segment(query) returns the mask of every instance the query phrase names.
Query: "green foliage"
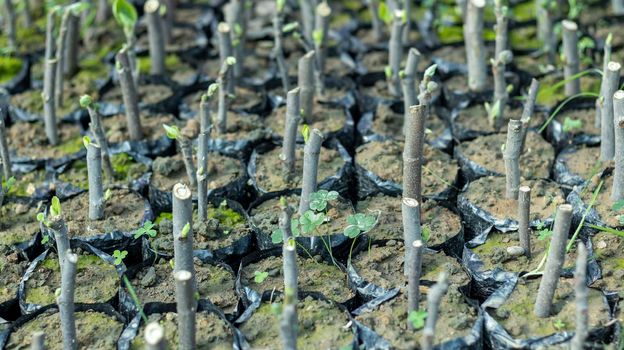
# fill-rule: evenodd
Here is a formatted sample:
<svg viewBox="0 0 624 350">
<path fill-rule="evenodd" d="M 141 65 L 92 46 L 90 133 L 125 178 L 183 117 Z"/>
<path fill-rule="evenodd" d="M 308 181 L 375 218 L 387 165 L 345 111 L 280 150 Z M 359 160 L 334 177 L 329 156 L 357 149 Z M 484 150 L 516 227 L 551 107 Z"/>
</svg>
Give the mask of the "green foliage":
<svg viewBox="0 0 624 350">
<path fill-rule="evenodd" d="M 276 0 L 276 9 L 278 13 L 281 13 L 284 9 L 286 1 L 284 0 Z"/>
<path fill-rule="evenodd" d="M 320 30 L 314 30 L 312 34 L 313 40 L 315 44 L 320 46 L 322 44 L 324 37 L 323 32 Z"/>
<path fill-rule="evenodd" d="M 153 238 L 157 235 L 157 230 L 153 229 L 154 225 L 155 224 L 148 220 L 143 225 L 143 226 L 136 230 L 134 234 L 134 239 L 137 239 L 142 236 L 145 235 L 150 237 Z"/>
<path fill-rule="evenodd" d="M 121 251 L 119 250 L 115 250 L 113 253 L 113 257 L 115 258 L 114 263 L 114 265 L 120 265 L 127 255 L 129 253 L 125 250 Z"/>
<path fill-rule="evenodd" d="M 370 231 L 375 225 L 377 220 L 374 216 L 361 213 L 356 213 L 358 214 L 348 216 L 347 221 L 349 225 L 345 228 L 344 233 L 347 237 L 352 238 L 356 238 L 360 233 L 364 233 Z"/>
<path fill-rule="evenodd" d="M 496 120 L 500 115 L 500 110 L 501 106 L 500 104 L 500 100 L 497 100 L 494 104 L 493 106 L 486 102 L 484 105 L 485 108 L 487 113 L 490 120 Z"/>
<path fill-rule="evenodd" d="M 544 240 L 548 239 L 552 236 L 553 232 L 553 231 L 546 227 L 545 227 L 544 223 L 540 222 L 537 226 L 538 232 L 538 240 Z"/>
<path fill-rule="evenodd" d="M 567 116 L 564 118 L 563 129 L 564 132 L 568 132 L 582 128 L 582 120 L 578 119 L 573 119 Z"/>
<path fill-rule="evenodd" d="M 91 140 L 88 136 L 84 136 L 83 139 L 83 143 L 86 149 L 91 144 Z"/>
<path fill-rule="evenodd" d="M 553 327 L 559 331 L 564 329 L 566 326 L 566 324 L 560 319 L 556 319 L 553 323 Z"/>
<path fill-rule="evenodd" d="M 325 220 L 325 214 L 321 212 L 320 213 L 316 213 L 311 210 L 308 210 L 303 214 L 299 220 L 301 227 L 301 231 L 305 234 L 311 233 L 317 229 Z"/>
<path fill-rule="evenodd" d="M 138 16 L 135 7 L 131 3 L 126 0 L 114 0 L 112 8 L 113 15 L 117 22 L 123 27 L 126 32 L 133 30 L 135 25 L 137 21 Z"/>
<path fill-rule="evenodd" d="M 378 15 L 381 20 L 387 25 L 390 25 L 392 22 L 392 14 L 390 10 L 385 1 L 380 1 L 378 7 Z"/>
<path fill-rule="evenodd" d="M 170 139 L 177 140 L 181 135 L 179 127 L 175 126 L 177 125 L 172 125 L 170 126 L 166 124 L 163 124 L 163 128 L 165 129 L 167 137 Z"/>
<path fill-rule="evenodd" d="M 105 202 L 109 200 L 112 196 L 112 192 L 110 188 L 109 188 L 105 191 L 104 196 L 104 198 L 103 198 Z"/>
<path fill-rule="evenodd" d="M 184 226 L 180 234 L 180 238 L 184 238 L 183 239 L 187 238 L 188 234 L 190 231 L 190 223 L 187 222 Z"/>
<path fill-rule="evenodd" d="M 285 33 L 289 33 L 295 31 L 297 28 L 298 30 L 299 24 L 296 22 L 292 22 L 285 24 L 282 28 L 282 32 Z"/>
<path fill-rule="evenodd" d="M 262 283 L 268 276 L 268 272 L 264 271 L 263 272 L 259 271 L 254 271 L 254 282 L 258 284 Z"/>
<path fill-rule="evenodd" d="M 283 242 L 284 237 L 284 233 L 282 229 L 278 228 L 279 229 L 274 230 L 271 235 L 272 243 L 274 244 L 278 244 Z M 299 221 L 295 218 L 291 218 L 291 232 L 294 238 L 295 237 L 299 237 L 300 235 L 299 225 Z"/>
<path fill-rule="evenodd" d="M 622 211 L 620 210 L 624 209 L 624 200 L 620 200 L 613 204 L 612 209 L 614 211 Z M 619 215 L 618 218 L 620 225 L 624 225 L 624 215 Z"/>
<path fill-rule="evenodd" d="M 319 191 L 312 193 L 310 197 L 310 209 L 317 211 L 322 211 L 326 209 L 328 201 L 335 201 L 338 197 L 338 192 L 334 191 L 320 190 Z"/>
<path fill-rule="evenodd" d="M 303 124 L 301 129 L 301 133 L 304 139 L 304 142 L 307 143 L 309 139 L 310 133 L 310 129 L 309 125 L 305 124 Z"/>
<path fill-rule="evenodd" d="M 44 245 L 48 243 L 49 241 L 49 236 L 47 234 L 43 234 L 42 241 L 41 239 L 41 244 Z"/>
<path fill-rule="evenodd" d="M 215 92 L 219 89 L 220 85 L 219 83 L 213 83 L 208 87 L 206 95 L 209 98 L 213 96 Z"/>
<path fill-rule="evenodd" d="M 421 236 L 424 243 L 428 242 L 430 237 L 430 230 L 428 226 L 422 226 L 421 229 Z"/>
<path fill-rule="evenodd" d="M 55 195 L 52 199 L 50 209 L 50 214 L 53 216 L 60 216 L 61 214 L 61 207 L 59 198 L 56 196 Z"/>
<path fill-rule="evenodd" d="M 408 314 L 408 320 L 411 324 L 413 328 L 417 330 L 421 329 L 425 326 L 425 322 L 427 317 L 427 312 L 424 310 L 419 310 L 417 311 L 413 311 Z"/>
<path fill-rule="evenodd" d="M 392 76 L 393 70 L 392 72 L 392 67 L 388 66 L 385 66 L 384 71 L 384 72 L 386 79 L 390 79 Z"/>
<path fill-rule="evenodd" d="M 4 185 L 6 192 L 8 193 L 12 187 L 13 187 L 16 182 L 16 178 L 12 176 L 11 177 L 7 179 Z"/>
</svg>

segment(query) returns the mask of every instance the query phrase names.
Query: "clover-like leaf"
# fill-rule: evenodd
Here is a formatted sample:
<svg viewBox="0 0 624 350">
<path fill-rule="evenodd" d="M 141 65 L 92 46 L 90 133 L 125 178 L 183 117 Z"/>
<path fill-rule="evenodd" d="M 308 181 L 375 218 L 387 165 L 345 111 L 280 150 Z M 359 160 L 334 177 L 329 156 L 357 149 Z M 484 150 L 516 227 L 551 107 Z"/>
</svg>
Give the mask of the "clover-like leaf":
<svg viewBox="0 0 624 350">
<path fill-rule="evenodd" d="M 335 200 L 338 198 L 338 192 L 334 191 L 320 190 L 315 192 L 310 195 L 310 209 L 317 211 L 324 211 L 327 206 L 327 202 Z"/>
<path fill-rule="evenodd" d="M 254 282 L 258 284 L 262 283 L 268 276 L 268 272 L 264 271 L 254 271 Z"/>
<path fill-rule="evenodd" d="M 423 241 L 426 242 L 429 240 L 430 236 L 430 230 L 428 226 L 425 225 L 421 227 L 421 236 Z"/>
<path fill-rule="evenodd" d="M 126 0 L 114 0 L 112 10 L 113 8 L 113 15 L 116 20 L 125 30 L 133 29 L 138 17 L 137 12 L 134 6 Z"/>
<path fill-rule="evenodd" d="M 307 210 L 299 220 L 299 222 L 301 225 L 301 231 L 305 234 L 312 232 L 318 228 L 324 221 L 325 217 L 324 213 L 316 213 L 311 210 Z"/>
<path fill-rule="evenodd" d="M 293 237 L 298 237 L 300 236 L 299 221 L 297 218 L 292 218 L 291 221 L 291 230 Z"/>
<path fill-rule="evenodd" d="M 125 257 L 127 256 L 128 252 L 126 251 L 115 250 L 113 253 L 113 257 L 115 258 L 114 264 L 116 265 L 120 265 Z"/>
<path fill-rule="evenodd" d="M 274 230 L 271 235 L 271 239 L 273 244 L 277 244 L 282 243 L 284 235 L 284 233 L 282 229 L 278 228 L 279 229 Z"/>
<path fill-rule="evenodd" d="M 416 310 L 418 311 L 413 311 L 408 314 L 408 320 L 412 325 L 413 328 L 417 330 L 421 329 L 425 326 L 425 322 L 427 317 L 427 312 L 424 310 Z"/>
<path fill-rule="evenodd" d="M 356 213 L 358 214 L 351 215 L 347 217 L 347 222 L 351 225 L 355 225 L 361 232 L 366 232 L 373 228 L 376 222 L 376 218 L 374 216 L 361 213 Z"/>
<path fill-rule="evenodd" d="M 348 225 L 344 230 L 344 235 L 350 238 L 356 238 L 360 233 L 361 232 L 357 225 Z"/>
</svg>

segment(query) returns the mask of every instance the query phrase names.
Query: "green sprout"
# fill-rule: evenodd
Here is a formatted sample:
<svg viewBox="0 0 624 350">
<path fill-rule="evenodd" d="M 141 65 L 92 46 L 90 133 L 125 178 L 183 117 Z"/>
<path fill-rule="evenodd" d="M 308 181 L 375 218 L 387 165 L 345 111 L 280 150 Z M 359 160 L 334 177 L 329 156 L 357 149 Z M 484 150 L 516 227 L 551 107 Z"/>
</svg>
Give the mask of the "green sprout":
<svg viewBox="0 0 624 350">
<path fill-rule="evenodd" d="M 328 201 L 335 201 L 338 197 L 338 192 L 334 191 L 320 190 L 319 191 L 312 193 L 310 197 L 310 209 L 317 211 L 322 211 L 326 209 Z"/>
<path fill-rule="evenodd" d="M 263 272 L 259 271 L 254 271 L 254 282 L 258 284 L 262 283 L 268 276 L 268 272 L 264 271 Z"/>
<path fill-rule="evenodd" d="M 320 30 L 314 30 L 312 34 L 313 40 L 316 45 L 321 45 L 323 40 L 323 32 Z"/>
<path fill-rule="evenodd" d="M 60 216 L 61 214 L 61 207 L 59 198 L 56 196 L 55 196 L 52 198 L 50 210 L 50 215 L 55 216 Z"/>
<path fill-rule="evenodd" d="M 134 234 L 134 239 L 137 239 L 145 235 L 150 237 L 153 238 L 157 235 L 157 230 L 153 229 L 154 225 L 155 224 L 148 220 L 143 225 L 143 226 L 136 230 Z"/>
<path fill-rule="evenodd" d="M 389 66 L 385 66 L 384 71 L 385 77 L 388 79 L 392 77 L 392 68 Z"/>
<path fill-rule="evenodd" d="M 418 311 L 413 311 L 408 314 L 408 320 L 411 324 L 413 328 L 417 330 L 421 329 L 425 326 L 425 322 L 427 317 L 427 312 L 424 310 L 416 310 Z"/>
<path fill-rule="evenodd" d="M 553 327 L 558 331 L 559 331 L 563 330 L 566 326 L 566 324 L 560 319 L 556 319 L 553 324 Z"/>
<path fill-rule="evenodd" d="M 575 130 L 579 130 L 581 129 L 583 124 L 582 120 L 578 119 L 573 119 L 569 117 L 566 116 L 564 120 L 563 126 L 562 128 L 564 132 L 569 132 Z"/>
<path fill-rule="evenodd" d="M 385 1 L 380 1 L 378 7 L 378 15 L 381 20 L 387 25 L 390 25 L 392 22 L 392 15 Z"/>
<path fill-rule="evenodd" d="M 355 238 L 362 233 L 365 233 L 371 230 L 376 224 L 377 220 L 374 216 L 361 213 L 356 213 L 358 214 L 348 216 L 347 219 L 348 226 L 344 230 L 344 235 L 350 238 Z"/>
<path fill-rule="evenodd" d="M 125 257 L 127 256 L 128 252 L 125 250 L 121 251 L 119 250 L 115 250 L 113 253 L 113 257 L 115 258 L 114 263 L 115 266 L 120 265 Z"/>
<path fill-rule="evenodd" d="M 298 29 L 299 25 L 297 22 L 292 22 L 285 24 L 283 27 L 282 32 L 286 34 L 294 31 L 297 29 Z"/>
<path fill-rule="evenodd" d="M 184 226 L 180 234 L 180 238 L 184 239 L 187 238 L 188 234 L 190 231 L 190 223 L 187 222 Z"/>
<path fill-rule="evenodd" d="M 236 58 L 232 56 L 230 56 L 226 58 L 225 61 L 227 65 L 231 66 L 236 64 Z"/>
<path fill-rule="evenodd" d="M 80 98 L 79 103 L 82 108 L 86 108 L 92 105 L 93 101 L 92 97 L 88 95 L 84 95 Z"/>
<path fill-rule="evenodd" d="M 310 133 L 310 129 L 309 125 L 305 124 L 303 124 L 301 129 L 301 133 L 304 139 L 304 142 L 307 143 L 309 139 Z"/>
<path fill-rule="evenodd" d="M 112 196 L 112 192 L 110 188 L 109 188 L 105 191 L 104 196 L 104 198 L 103 198 L 105 202 L 109 200 Z"/>
<path fill-rule="evenodd" d="M 175 125 L 172 125 L 170 126 L 166 124 L 163 124 L 163 128 L 165 129 L 167 137 L 170 139 L 177 140 L 181 135 L 180 129 Z"/>
<path fill-rule="evenodd" d="M 89 148 L 87 147 L 92 143 L 91 139 L 87 136 L 84 136 L 83 139 L 83 146 L 84 144 L 85 148 Z"/>
<path fill-rule="evenodd" d="M 428 242 L 430 237 L 430 229 L 428 226 L 424 225 L 421 228 L 421 236 L 424 243 Z"/>
<path fill-rule="evenodd" d="M 544 223 L 540 222 L 539 222 L 537 226 L 538 232 L 538 240 L 545 240 L 551 237 L 553 233 L 553 231 L 546 227 L 545 227 Z"/>
<path fill-rule="evenodd" d="M 116 20 L 123 28 L 126 33 L 129 33 L 133 31 L 138 18 L 137 12 L 135 8 L 131 3 L 126 0 L 114 0 L 112 5 L 113 15 Z"/>
<path fill-rule="evenodd" d="M 311 210 L 308 210 L 303 214 L 299 220 L 301 227 L 301 231 L 306 234 L 313 232 L 324 222 L 326 217 L 324 213 L 316 213 Z"/>
<path fill-rule="evenodd" d="M 220 86 L 219 83 L 212 83 L 208 88 L 206 94 L 208 98 L 212 97 L 217 90 L 218 90 Z"/>
<path fill-rule="evenodd" d="M 16 182 L 16 178 L 12 176 L 6 180 L 4 187 L 5 187 L 5 191 L 8 193 L 12 187 L 13 187 Z"/>
</svg>

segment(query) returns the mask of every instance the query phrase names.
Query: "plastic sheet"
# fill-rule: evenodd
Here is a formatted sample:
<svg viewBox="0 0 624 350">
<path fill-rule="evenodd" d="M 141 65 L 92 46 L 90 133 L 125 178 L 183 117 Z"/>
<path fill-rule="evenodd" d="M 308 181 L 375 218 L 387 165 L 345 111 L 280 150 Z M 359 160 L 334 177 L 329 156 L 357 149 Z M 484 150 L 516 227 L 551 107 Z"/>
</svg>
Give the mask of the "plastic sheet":
<svg viewBox="0 0 624 350">
<path fill-rule="evenodd" d="M 573 133 L 564 131 L 563 124 L 556 119 L 553 119 L 548 125 L 546 129 L 546 138 L 550 141 L 559 149 L 572 145 L 581 145 L 594 146 L 600 144 L 600 134 L 590 134 L 585 132 Z M 595 98 L 577 98 L 567 103 L 559 110 L 559 114 L 575 110 L 595 110 Z M 561 102 L 551 109 L 549 116 L 556 111 Z"/>
<path fill-rule="evenodd" d="M 26 281 L 36 273 L 40 273 L 37 269 L 40 263 L 44 261 L 50 252 L 50 250 L 46 250 L 34 260 L 30 264 L 25 272 L 23 277 L 19 284 L 18 293 L 19 306 L 23 314 L 31 314 L 49 305 L 45 305 L 33 304 L 26 302 Z M 114 266 L 120 276 L 125 272 L 126 268 L 124 264 L 116 265 L 114 264 L 115 258 L 108 254 L 84 242 L 75 239 L 71 241 L 72 248 L 79 248 L 99 257 L 108 263 Z M 116 298 L 116 294 L 111 300 L 104 301 L 101 303 L 111 303 Z"/>
<path fill-rule="evenodd" d="M 576 153 L 577 149 L 576 147 L 569 147 L 562 150 L 556 157 L 553 169 L 553 175 L 555 181 L 563 186 L 568 189 L 572 189 L 576 186 L 580 187 L 584 185 L 588 179 L 584 179 L 583 177 L 578 174 L 572 173 L 568 167 L 565 158 L 566 157 L 575 153 Z"/>
</svg>

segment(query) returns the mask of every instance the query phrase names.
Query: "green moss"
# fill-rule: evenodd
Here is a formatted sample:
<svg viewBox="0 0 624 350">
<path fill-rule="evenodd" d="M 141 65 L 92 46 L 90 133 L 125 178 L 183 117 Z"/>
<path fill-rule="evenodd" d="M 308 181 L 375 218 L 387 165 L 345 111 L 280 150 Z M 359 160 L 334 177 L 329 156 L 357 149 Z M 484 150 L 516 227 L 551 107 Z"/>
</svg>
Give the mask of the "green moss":
<svg viewBox="0 0 624 350">
<path fill-rule="evenodd" d="M 437 29 L 439 38 L 441 43 L 446 44 L 459 43 L 463 43 L 464 38 L 463 35 L 463 28 L 460 26 L 439 26 Z M 495 40 L 495 33 L 492 29 L 484 28 L 484 41 L 491 41 Z"/>
<path fill-rule="evenodd" d="M 10 57 L 0 57 L 0 83 L 4 83 L 7 82 L 16 76 L 20 71 L 23 65 L 23 61 L 21 59 L 14 57 Z"/>
<path fill-rule="evenodd" d="M 553 75 L 548 75 L 540 81 L 541 88 L 537 96 L 537 103 L 542 105 L 551 106 L 565 99 L 565 84 L 553 89 L 552 87 L 564 80 L 562 77 L 557 77 Z M 586 92 L 599 93 L 600 87 L 600 78 L 589 75 L 580 78 L 581 84 L 581 91 Z"/>
<path fill-rule="evenodd" d="M 133 157 L 125 153 L 111 155 L 111 162 L 115 173 L 114 176 L 113 182 L 129 182 L 138 178 L 144 174 L 148 169 L 147 165 L 135 162 Z M 71 168 L 59 175 L 58 178 L 61 181 L 70 183 L 73 185 L 82 189 L 88 189 L 88 178 L 87 165 L 85 160 L 77 160 L 72 163 Z M 104 182 L 110 182 L 107 176 L 104 172 Z"/>
<path fill-rule="evenodd" d="M 240 214 L 227 206 L 227 202 L 223 201 L 218 207 L 209 206 L 207 215 L 208 219 L 215 219 L 219 221 L 220 225 L 231 228 L 235 228 L 240 225 L 245 225 L 245 218 Z"/>
<path fill-rule="evenodd" d="M 168 212 L 161 212 L 155 220 L 155 224 L 159 224 L 162 220 L 168 220 L 172 221 L 173 220 L 173 216 L 172 213 Z"/>
<path fill-rule="evenodd" d="M 15 181 L 10 189 L 7 194 L 22 197 L 30 197 L 34 189 L 33 186 L 36 187 L 40 186 L 45 179 L 45 170 L 37 170 L 35 171 L 17 176 Z M 3 183 L 2 181 L 3 188 L 6 188 L 6 179 L 3 178 Z"/>
<path fill-rule="evenodd" d="M 338 13 L 335 15 L 331 16 L 331 27 L 340 27 L 345 25 L 348 24 L 352 17 L 351 13 L 345 12 L 340 12 L 342 13 Z"/>
<path fill-rule="evenodd" d="M 165 66 L 168 73 L 173 73 L 182 68 L 184 68 L 185 64 L 178 56 L 174 54 L 170 54 L 165 57 Z M 138 57 L 137 59 L 140 73 L 145 74 L 149 74 L 151 67 L 151 60 L 149 56 L 144 57 Z"/>
<path fill-rule="evenodd" d="M 516 30 L 512 30 L 510 34 L 510 38 L 511 46 L 515 49 L 523 49 L 528 50 L 535 49 L 539 49 L 542 45 L 541 41 L 537 37 L 536 31 L 534 27 L 526 27 L 524 28 L 520 28 Z"/>
<path fill-rule="evenodd" d="M 45 44 L 45 37 L 44 33 L 35 26 L 28 27 L 24 26 L 17 26 L 17 33 L 18 52 L 28 52 L 43 48 Z M 0 38 L 0 47 L 8 47 L 8 38 L 3 34 Z"/>
<path fill-rule="evenodd" d="M 84 147 L 83 143 L 83 139 L 81 135 L 77 136 L 64 141 L 58 145 L 53 147 L 59 151 L 63 154 L 67 155 L 72 154 L 78 152 Z"/>
<path fill-rule="evenodd" d="M 523 22 L 528 21 L 535 19 L 536 15 L 535 8 L 535 4 L 532 0 L 527 2 L 523 2 L 516 5 L 512 8 L 512 15 L 515 20 L 519 22 Z"/>
</svg>

